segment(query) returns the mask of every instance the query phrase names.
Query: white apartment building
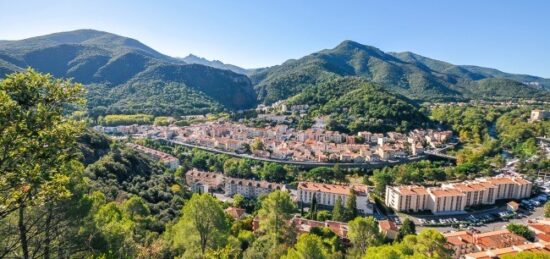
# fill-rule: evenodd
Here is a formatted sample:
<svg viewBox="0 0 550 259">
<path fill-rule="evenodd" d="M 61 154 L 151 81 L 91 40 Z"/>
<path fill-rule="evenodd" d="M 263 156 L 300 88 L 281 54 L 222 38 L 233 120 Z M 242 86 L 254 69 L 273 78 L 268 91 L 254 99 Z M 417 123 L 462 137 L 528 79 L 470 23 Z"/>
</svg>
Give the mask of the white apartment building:
<svg viewBox="0 0 550 259">
<path fill-rule="evenodd" d="M 358 211 L 362 214 L 372 214 L 372 207 L 369 203 L 368 196 L 368 187 L 365 185 L 342 185 L 306 182 L 300 182 L 298 185 L 298 193 L 297 191 L 298 200 L 306 204 L 310 204 L 314 196 L 316 197 L 317 204 L 329 207 L 333 207 L 338 197 L 342 200 L 343 205 L 349 197 L 353 189 L 356 195 L 356 206 Z"/>
<path fill-rule="evenodd" d="M 460 183 L 448 183 L 436 188 L 434 187 L 427 188 L 420 186 L 386 186 L 385 205 L 397 211 L 411 211 L 415 212 L 425 210 L 429 210 L 436 214 L 446 214 L 463 213 L 466 207 L 494 204 L 496 200 L 503 199 L 522 199 L 530 196 L 532 191 L 532 183 L 520 177 L 497 177 L 479 178 L 474 181 L 468 181 Z"/>
</svg>

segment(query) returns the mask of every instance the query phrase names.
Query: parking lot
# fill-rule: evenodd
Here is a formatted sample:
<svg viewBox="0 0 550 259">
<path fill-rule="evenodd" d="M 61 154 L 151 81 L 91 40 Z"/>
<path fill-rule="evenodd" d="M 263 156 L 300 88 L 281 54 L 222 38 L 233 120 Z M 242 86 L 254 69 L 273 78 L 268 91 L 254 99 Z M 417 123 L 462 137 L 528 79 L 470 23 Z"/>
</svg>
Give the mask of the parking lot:
<svg viewBox="0 0 550 259">
<path fill-rule="evenodd" d="M 417 227 L 417 231 L 427 228 L 435 228 L 442 232 L 454 231 L 474 228 L 480 231 L 489 231 L 501 229 L 511 223 L 521 223 L 525 224 L 529 220 L 544 217 L 544 204 L 549 197 L 547 194 L 541 194 L 530 199 L 524 200 L 521 202 L 519 210 L 512 212 L 504 203 L 498 206 L 488 207 L 480 210 L 470 211 L 466 213 L 457 215 L 420 215 L 399 213 L 395 216 L 390 216 L 398 225 L 406 218 L 413 220 Z"/>
</svg>

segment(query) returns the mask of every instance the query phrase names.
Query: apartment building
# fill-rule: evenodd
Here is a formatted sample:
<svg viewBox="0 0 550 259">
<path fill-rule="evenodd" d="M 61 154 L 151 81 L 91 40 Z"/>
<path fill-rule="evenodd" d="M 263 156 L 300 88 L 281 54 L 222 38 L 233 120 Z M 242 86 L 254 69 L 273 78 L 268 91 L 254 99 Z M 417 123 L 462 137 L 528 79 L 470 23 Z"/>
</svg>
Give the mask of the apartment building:
<svg viewBox="0 0 550 259">
<path fill-rule="evenodd" d="M 316 197 L 317 204 L 329 207 L 333 207 L 338 197 L 341 199 L 343 204 L 344 204 L 351 194 L 352 191 L 355 192 L 356 198 L 356 206 L 358 211 L 362 214 L 368 214 L 372 213 L 372 207 L 369 203 L 368 196 L 368 187 L 365 185 L 343 185 L 319 183 L 307 182 L 300 182 L 298 185 L 298 193 L 297 191 L 298 200 L 306 204 L 310 204 L 314 196 Z"/>
<path fill-rule="evenodd" d="M 386 186 L 385 204 L 397 211 L 410 211 L 415 212 L 425 210 L 429 210 L 436 214 L 444 214 L 463 213 L 466 207 L 494 204 L 496 200 L 503 199 L 520 199 L 529 197 L 532 191 L 532 183 L 520 177 L 514 176 L 508 177 L 501 177 L 479 178 L 474 181 L 468 181 L 460 183 L 450 183 L 444 184 L 440 187 L 433 187 L 427 188 L 420 186 Z"/>
<path fill-rule="evenodd" d="M 162 163 L 165 166 L 171 169 L 176 169 L 179 165 L 179 160 L 175 157 L 169 154 L 153 149 L 142 146 L 137 144 L 131 143 L 126 143 L 127 146 L 134 150 L 141 152 L 147 156 Z"/>
<path fill-rule="evenodd" d="M 223 173 L 217 173 L 200 171 L 195 169 L 191 169 L 193 170 L 188 171 L 185 176 L 186 184 L 190 187 L 193 192 L 204 193 L 210 193 L 216 190 L 220 190 L 223 188 L 224 178 Z"/>
<path fill-rule="evenodd" d="M 225 196 L 231 197 L 235 195 L 235 194 L 239 194 L 247 198 L 253 198 L 257 197 L 262 194 L 267 194 L 273 191 L 277 190 L 281 190 L 285 191 L 287 187 L 283 184 L 273 183 L 265 181 L 260 181 L 244 179 L 226 177 L 224 182 L 224 186 Z"/>
</svg>

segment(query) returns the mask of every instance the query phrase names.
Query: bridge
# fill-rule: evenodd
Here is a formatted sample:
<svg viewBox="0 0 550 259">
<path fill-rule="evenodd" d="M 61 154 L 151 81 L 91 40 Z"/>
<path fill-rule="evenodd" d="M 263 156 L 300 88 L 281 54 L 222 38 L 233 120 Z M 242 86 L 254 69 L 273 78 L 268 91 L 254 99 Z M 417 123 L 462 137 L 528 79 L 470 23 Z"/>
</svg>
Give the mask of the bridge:
<svg viewBox="0 0 550 259">
<path fill-rule="evenodd" d="M 431 156 L 447 159 L 450 160 L 455 161 L 458 159 L 454 156 L 449 155 L 439 152 L 435 151 L 424 151 L 424 154 Z"/>
</svg>

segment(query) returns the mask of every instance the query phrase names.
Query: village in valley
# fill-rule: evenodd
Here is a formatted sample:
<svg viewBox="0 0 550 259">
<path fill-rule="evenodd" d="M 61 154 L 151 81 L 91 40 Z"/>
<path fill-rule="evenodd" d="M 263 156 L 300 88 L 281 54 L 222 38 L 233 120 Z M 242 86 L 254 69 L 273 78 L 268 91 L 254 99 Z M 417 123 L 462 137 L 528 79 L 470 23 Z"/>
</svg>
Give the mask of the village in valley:
<svg viewBox="0 0 550 259">
<path fill-rule="evenodd" d="M 295 184 L 226 176 L 223 172 L 212 172 L 193 168 L 185 173 L 185 182 L 191 191 L 197 193 L 210 193 L 222 201 L 231 202 L 236 195 L 245 199 L 256 200 L 274 191 L 289 192 L 294 202 L 302 210 L 302 214 L 295 214 L 288 222 L 299 233 L 307 233 L 317 227 L 328 227 L 344 242 L 346 242 L 348 225 L 345 221 L 312 219 L 304 217 L 303 210 L 312 214 L 312 210 L 331 209 L 352 203 L 357 215 L 374 215 L 378 221 L 379 233 L 389 240 L 398 238 L 403 223 L 417 225 L 417 228 L 432 227 L 441 228 L 447 241 L 447 247 L 453 251 L 453 258 L 487 258 L 524 251 L 546 250 L 550 240 L 550 220 L 543 219 L 540 206 L 547 200 L 550 189 L 548 182 L 539 179 L 534 182 L 515 172 L 513 162 L 497 175 L 456 182 L 445 182 L 437 186 L 407 185 L 387 185 L 381 201 L 372 198 L 373 187 L 360 183 L 335 183 L 300 181 Z M 156 126 L 152 125 L 108 126 L 97 126 L 93 129 L 117 138 L 148 139 L 171 145 L 181 145 L 209 152 L 220 152 L 240 158 L 264 160 L 275 162 L 304 162 L 326 165 L 364 164 L 396 161 L 407 162 L 430 154 L 439 154 L 441 159 L 449 158 L 443 153 L 457 145 L 457 139 L 450 130 L 417 129 L 406 133 L 390 132 L 384 133 L 359 132 L 353 135 L 317 128 L 298 130 L 283 124 L 261 128 L 250 127 L 230 121 L 220 120 L 209 122 L 202 122 L 186 126 Z M 151 148 L 128 142 L 127 146 L 161 162 L 168 168 L 176 169 L 181 165 L 175 156 Z M 510 220 L 524 222 L 536 236 L 529 240 L 505 228 L 501 222 Z M 247 209 L 229 206 L 225 211 L 237 220 L 247 215 Z M 530 121 L 546 120 L 545 114 L 539 110 L 533 110 Z M 253 221 L 253 230 L 257 230 L 259 219 L 256 215 Z M 541 141 L 542 148 L 549 148 Z"/>
</svg>

